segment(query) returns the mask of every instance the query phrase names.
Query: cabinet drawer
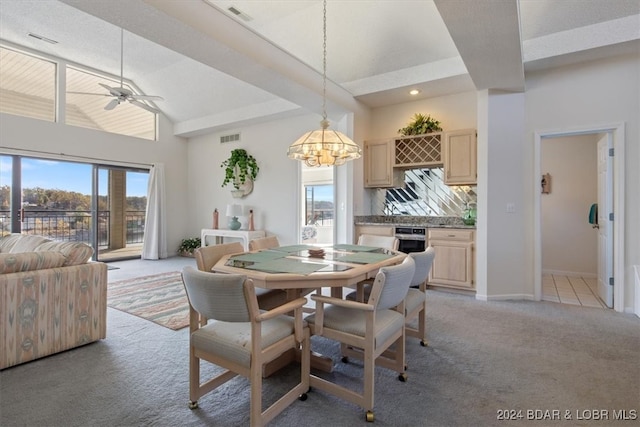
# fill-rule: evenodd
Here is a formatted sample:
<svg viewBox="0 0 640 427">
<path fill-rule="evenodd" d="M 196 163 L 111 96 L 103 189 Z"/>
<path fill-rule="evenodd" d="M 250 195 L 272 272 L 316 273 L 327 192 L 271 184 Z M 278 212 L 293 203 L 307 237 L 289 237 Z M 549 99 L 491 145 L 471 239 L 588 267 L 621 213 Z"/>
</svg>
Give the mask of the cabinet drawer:
<svg viewBox="0 0 640 427">
<path fill-rule="evenodd" d="M 386 236 L 395 236 L 395 227 L 391 226 L 370 226 L 362 225 L 355 227 L 355 240 L 357 241 L 358 237 L 362 234 L 366 234 Z"/>
<path fill-rule="evenodd" d="M 436 240 L 459 241 L 472 242 L 474 238 L 474 230 L 460 229 L 431 229 L 428 233 L 429 240 Z"/>
</svg>

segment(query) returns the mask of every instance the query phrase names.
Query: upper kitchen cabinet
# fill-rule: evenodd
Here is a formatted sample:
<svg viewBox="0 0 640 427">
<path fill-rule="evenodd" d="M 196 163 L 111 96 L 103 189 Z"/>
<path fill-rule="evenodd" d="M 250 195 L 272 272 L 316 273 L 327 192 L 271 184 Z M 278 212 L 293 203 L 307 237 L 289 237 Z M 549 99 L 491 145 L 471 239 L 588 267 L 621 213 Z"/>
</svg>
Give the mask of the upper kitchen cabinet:
<svg viewBox="0 0 640 427">
<path fill-rule="evenodd" d="M 399 170 L 393 168 L 395 152 L 395 139 L 385 139 L 383 140 L 364 141 L 364 146 L 364 185 L 368 188 L 401 187 L 404 185 L 404 174 Z"/>
<path fill-rule="evenodd" d="M 445 184 L 450 185 L 476 185 L 477 181 L 477 136 L 475 128 L 466 130 L 454 131 L 445 133 L 445 137 L 443 143 L 443 157 L 445 177 Z"/>
</svg>

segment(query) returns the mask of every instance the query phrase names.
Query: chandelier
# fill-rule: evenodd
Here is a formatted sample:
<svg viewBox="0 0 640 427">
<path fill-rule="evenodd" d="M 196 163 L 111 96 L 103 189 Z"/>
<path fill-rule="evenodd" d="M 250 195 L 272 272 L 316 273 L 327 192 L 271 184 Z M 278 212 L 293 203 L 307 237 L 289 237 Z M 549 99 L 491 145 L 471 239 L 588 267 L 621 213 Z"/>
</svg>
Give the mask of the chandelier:
<svg viewBox="0 0 640 427">
<path fill-rule="evenodd" d="M 323 3 L 323 110 L 321 123 L 321 129 L 308 132 L 303 135 L 290 146 L 288 150 L 288 157 L 295 160 L 303 161 L 307 166 L 318 167 L 323 165 L 330 166 L 339 166 L 350 160 L 358 159 L 361 155 L 361 150 L 359 146 L 343 133 L 329 129 L 329 121 L 327 120 L 326 105 L 326 42 L 327 38 L 326 21 L 326 0 Z"/>
</svg>

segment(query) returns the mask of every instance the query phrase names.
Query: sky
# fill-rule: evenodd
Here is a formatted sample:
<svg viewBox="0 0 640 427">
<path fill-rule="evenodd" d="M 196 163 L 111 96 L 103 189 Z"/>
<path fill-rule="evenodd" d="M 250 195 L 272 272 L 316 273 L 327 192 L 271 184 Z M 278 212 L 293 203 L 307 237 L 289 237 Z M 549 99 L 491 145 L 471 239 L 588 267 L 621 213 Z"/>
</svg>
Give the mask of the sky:
<svg viewBox="0 0 640 427">
<path fill-rule="evenodd" d="M 77 192 L 83 194 L 91 194 L 91 176 L 92 166 L 87 164 L 40 159 L 22 158 L 22 188 L 33 188 L 56 189 Z M 146 196 L 148 173 L 127 172 L 127 196 Z M 0 186 L 11 185 L 11 157 L 0 155 Z M 331 185 L 316 185 L 314 197 L 316 201 L 333 201 L 333 189 Z M 99 195 L 106 195 L 107 183 L 107 171 L 101 168 L 99 176 Z"/>
<path fill-rule="evenodd" d="M 22 158 L 22 188 L 33 188 L 38 187 L 46 189 L 54 189 L 77 192 L 83 194 L 91 194 L 92 172 L 92 166 L 86 164 L 49 160 Z M 146 196 L 148 173 L 127 172 L 127 196 Z M 0 186 L 11 185 L 11 172 L 12 168 L 11 157 L 0 155 Z M 99 195 L 105 195 L 107 187 L 107 171 L 101 168 L 99 176 Z"/>
</svg>

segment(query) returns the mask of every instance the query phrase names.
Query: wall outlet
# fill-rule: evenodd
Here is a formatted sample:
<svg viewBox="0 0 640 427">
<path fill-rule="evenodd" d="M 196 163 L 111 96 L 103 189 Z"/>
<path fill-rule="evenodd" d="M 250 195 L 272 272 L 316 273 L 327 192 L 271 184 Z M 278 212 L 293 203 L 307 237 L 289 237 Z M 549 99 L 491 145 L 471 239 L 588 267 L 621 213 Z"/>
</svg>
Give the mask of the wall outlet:
<svg viewBox="0 0 640 427">
<path fill-rule="evenodd" d="M 506 204 L 506 212 L 509 213 L 514 213 L 516 212 L 516 208 L 515 203 L 514 203 L 511 202 Z"/>
</svg>

